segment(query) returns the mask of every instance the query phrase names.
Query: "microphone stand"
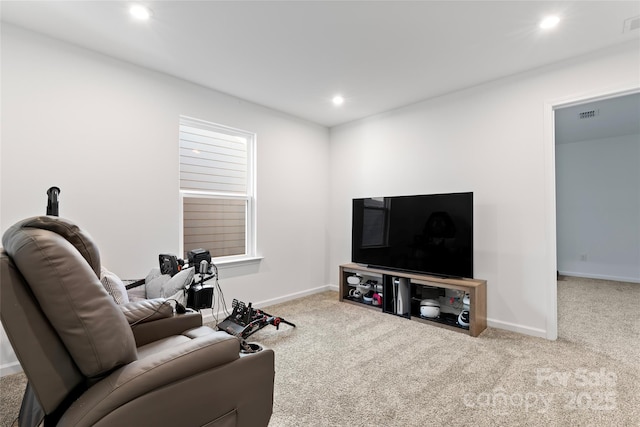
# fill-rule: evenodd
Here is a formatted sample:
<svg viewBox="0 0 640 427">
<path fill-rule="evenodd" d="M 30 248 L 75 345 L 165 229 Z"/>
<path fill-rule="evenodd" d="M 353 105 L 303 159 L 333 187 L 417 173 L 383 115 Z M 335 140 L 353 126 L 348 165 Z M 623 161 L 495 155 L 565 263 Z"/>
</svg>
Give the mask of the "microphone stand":
<svg viewBox="0 0 640 427">
<path fill-rule="evenodd" d="M 54 186 L 47 190 L 48 201 L 46 214 L 50 216 L 59 216 L 59 208 L 58 197 L 60 192 L 60 188 Z"/>
</svg>

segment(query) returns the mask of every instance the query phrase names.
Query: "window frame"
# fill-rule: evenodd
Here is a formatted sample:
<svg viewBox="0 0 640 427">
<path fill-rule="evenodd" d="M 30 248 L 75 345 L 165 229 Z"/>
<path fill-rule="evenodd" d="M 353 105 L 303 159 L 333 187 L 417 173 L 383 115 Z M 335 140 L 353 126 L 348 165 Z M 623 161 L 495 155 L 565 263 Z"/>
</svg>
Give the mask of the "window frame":
<svg viewBox="0 0 640 427">
<path fill-rule="evenodd" d="M 179 239 L 180 253 L 184 254 L 184 198 L 200 198 L 238 200 L 246 200 L 245 237 L 245 254 L 226 256 L 211 258 L 216 265 L 230 265 L 258 261 L 263 258 L 257 255 L 257 242 L 256 233 L 257 229 L 256 208 L 256 177 L 257 173 L 256 162 L 256 148 L 257 134 L 255 133 L 203 120 L 181 115 L 179 119 L 179 130 L 182 125 L 215 132 L 236 137 L 241 137 L 246 140 L 247 158 L 247 188 L 246 193 L 238 193 L 187 189 L 183 189 L 179 183 L 180 223 L 180 235 Z M 180 176 L 180 154 L 178 154 L 178 173 Z M 178 151 L 181 146 L 181 139 L 178 135 Z"/>
</svg>

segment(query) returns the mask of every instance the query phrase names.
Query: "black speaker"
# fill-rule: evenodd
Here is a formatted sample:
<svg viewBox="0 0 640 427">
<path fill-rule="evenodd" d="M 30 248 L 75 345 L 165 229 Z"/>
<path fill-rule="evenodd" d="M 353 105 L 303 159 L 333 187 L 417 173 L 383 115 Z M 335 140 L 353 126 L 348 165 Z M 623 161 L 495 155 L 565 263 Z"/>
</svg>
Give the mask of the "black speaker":
<svg viewBox="0 0 640 427">
<path fill-rule="evenodd" d="M 195 283 L 189 287 L 187 294 L 187 307 L 196 310 L 212 308 L 213 296 L 214 287 L 212 286 L 201 285 Z"/>
</svg>

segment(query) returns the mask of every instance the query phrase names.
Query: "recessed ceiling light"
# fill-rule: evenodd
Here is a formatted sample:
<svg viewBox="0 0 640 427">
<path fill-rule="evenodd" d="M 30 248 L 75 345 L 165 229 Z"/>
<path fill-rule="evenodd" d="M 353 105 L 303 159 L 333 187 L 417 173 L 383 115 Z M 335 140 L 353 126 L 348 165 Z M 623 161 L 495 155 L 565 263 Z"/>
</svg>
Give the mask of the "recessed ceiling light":
<svg viewBox="0 0 640 427">
<path fill-rule="evenodd" d="M 337 95 L 333 97 L 332 101 L 334 105 L 338 106 L 343 104 L 344 103 L 344 99 L 341 95 Z"/>
<path fill-rule="evenodd" d="M 553 15 L 545 17 L 540 23 L 539 26 L 542 29 L 550 29 L 558 25 L 560 18 L 557 16 Z"/>
<path fill-rule="evenodd" d="M 150 18 L 151 14 L 151 10 L 143 6 L 139 5 L 132 5 L 129 10 L 130 14 L 137 19 L 142 20 L 147 20 Z"/>
</svg>

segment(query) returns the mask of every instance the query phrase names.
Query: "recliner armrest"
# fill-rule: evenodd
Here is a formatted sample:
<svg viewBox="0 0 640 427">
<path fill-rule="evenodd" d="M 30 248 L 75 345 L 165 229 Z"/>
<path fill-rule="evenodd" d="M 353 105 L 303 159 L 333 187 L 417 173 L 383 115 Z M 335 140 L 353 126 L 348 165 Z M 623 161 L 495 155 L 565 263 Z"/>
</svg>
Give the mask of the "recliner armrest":
<svg viewBox="0 0 640 427">
<path fill-rule="evenodd" d="M 202 315 L 198 312 L 188 312 L 184 314 L 174 314 L 170 317 L 138 324 L 132 328 L 137 348 L 150 343 L 171 336 L 181 334 L 182 332 L 202 326 Z"/>
<path fill-rule="evenodd" d="M 117 408 L 155 390 L 183 381 L 187 378 L 197 376 L 239 359 L 240 344 L 238 339 L 223 332 L 213 332 L 205 336 L 202 336 L 128 364 L 118 369 L 94 385 L 75 401 L 60 420 L 60 425 L 92 425 Z"/>
</svg>

